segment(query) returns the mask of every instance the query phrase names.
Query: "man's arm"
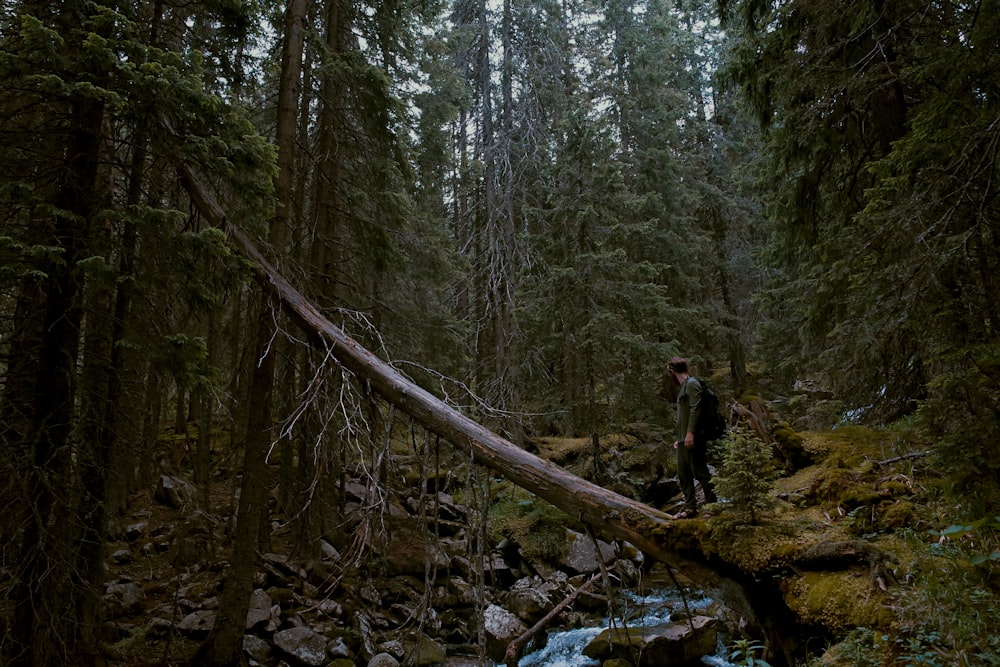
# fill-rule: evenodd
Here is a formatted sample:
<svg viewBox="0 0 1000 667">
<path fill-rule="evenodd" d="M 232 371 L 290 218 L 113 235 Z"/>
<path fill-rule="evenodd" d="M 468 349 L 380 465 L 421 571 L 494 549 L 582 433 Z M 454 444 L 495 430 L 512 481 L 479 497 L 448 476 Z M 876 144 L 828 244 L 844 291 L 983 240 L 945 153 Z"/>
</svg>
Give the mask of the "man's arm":
<svg viewBox="0 0 1000 667">
<path fill-rule="evenodd" d="M 690 448 L 694 446 L 694 435 L 701 412 L 702 386 L 697 379 L 692 377 L 687 383 L 687 390 L 689 406 L 689 414 L 687 422 L 687 432 L 685 436 L 685 446 Z"/>
</svg>

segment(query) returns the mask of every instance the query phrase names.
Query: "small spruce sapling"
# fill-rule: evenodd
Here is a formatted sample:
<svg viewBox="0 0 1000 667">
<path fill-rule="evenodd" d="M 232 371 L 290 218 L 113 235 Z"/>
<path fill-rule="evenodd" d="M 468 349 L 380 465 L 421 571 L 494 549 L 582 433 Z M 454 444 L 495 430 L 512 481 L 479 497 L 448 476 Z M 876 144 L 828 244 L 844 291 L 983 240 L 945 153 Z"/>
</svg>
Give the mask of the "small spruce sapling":
<svg viewBox="0 0 1000 667">
<path fill-rule="evenodd" d="M 734 428 L 728 432 L 723 441 L 723 460 L 715 478 L 715 488 L 720 497 L 726 499 L 734 513 L 751 524 L 756 524 L 762 512 L 771 506 L 770 492 L 773 486 L 772 478 L 773 470 L 771 447 L 744 429 Z"/>
</svg>

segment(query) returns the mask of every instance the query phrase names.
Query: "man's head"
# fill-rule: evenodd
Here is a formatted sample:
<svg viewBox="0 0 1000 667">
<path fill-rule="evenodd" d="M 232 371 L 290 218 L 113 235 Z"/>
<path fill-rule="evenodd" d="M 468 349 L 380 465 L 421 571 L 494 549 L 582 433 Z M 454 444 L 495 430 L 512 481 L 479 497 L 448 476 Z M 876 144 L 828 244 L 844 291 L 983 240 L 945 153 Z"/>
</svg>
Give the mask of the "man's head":
<svg viewBox="0 0 1000 667">
<path fill-rule="evenodd" d="M 683 376 L 688 374 L 688 368 L 686 359 L 677 356 L 673 356 L 668 361 L 668 370 L 675 382 L 679 383 L 680 381 L 678 376 Z"/>
</svg>

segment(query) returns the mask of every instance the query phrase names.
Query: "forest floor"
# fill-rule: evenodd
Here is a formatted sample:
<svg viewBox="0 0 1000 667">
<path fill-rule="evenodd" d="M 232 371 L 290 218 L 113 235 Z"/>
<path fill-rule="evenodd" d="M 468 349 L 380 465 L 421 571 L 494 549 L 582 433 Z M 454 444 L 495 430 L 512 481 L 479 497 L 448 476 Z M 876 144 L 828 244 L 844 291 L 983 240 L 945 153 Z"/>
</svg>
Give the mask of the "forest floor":
<svg viewBox="0 0 1000 667">
<path fill-rule="evenodd" d="M 998 533 L 988 520 L 956 516 L 958 504 L 949 500 L 947 481 L 930 470 L 911 435 L 853 428 L 802 434 L 815 463 L 774 478 L 771 516 L 752 531 L 728 530 L 724 512 L 707 523 L 732 537 L 719 548 L 742 552 L 733 558 L 760 562 L 766 570 L 794 543 L 798 554 L 811 541 L 842 545 L 868 543 L 888 558 L 870 568 L 870 580 L 858 581 L 857 571 L 845 576 L 800 578 L 785 599 L 804 620 L 834 628 L 841 641 L 825 664 L 873 667 L 923 655 L 921 665 L 1000 664 L 1000 641 L 992 630 L 1000 626 L 997 561 Z M 193 654 L 201 637 L 170 630 L 193 610 L 214 608 L 231 547 L 228 540 L 235 504 L 234 480 L 218 476 L 211 487 L 211 512 L 206 515 L 168 504 L 153 488 L 135 495 L 108 547 L 107 580 L 114 584 L 136 583 L 142 592 L 110 620 L 107 640 L 114 665 L 177 665 Z M 616 436 L 605 440 L 607 473 L 634 480 L 636 495 L 659 449 L 632 438 Z M 547 439 L 539 445 L 539 453 L 580 474 L 586 474 L 587 440 Z M 270 553 L 293 556 L 292 535 L 277 518 L 272 521 Z M 495 486 L 495 504 L 521 493 L 507 483 Z M 861 602 L 877 598 L 866 592 L 874 586 L 885 594 L 870 606 Z"/>
</svg>

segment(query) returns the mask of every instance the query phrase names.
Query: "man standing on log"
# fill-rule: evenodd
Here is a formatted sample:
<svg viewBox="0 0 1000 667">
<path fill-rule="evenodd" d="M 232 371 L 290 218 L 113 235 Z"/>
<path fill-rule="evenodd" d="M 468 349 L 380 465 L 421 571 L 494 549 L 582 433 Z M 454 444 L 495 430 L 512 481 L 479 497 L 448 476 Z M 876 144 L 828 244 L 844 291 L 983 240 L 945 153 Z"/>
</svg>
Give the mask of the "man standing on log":
<svg viewBox="0 0 1000 667">
<path fill-rule="evenodd" d="M 701 413 L 702 384 L 694 377 L 689 375 L 687 361 L 680 357 L 672 357 L 668 363 L 668 370 L 673 380 L 680 387 L 677 399 L 676 433 L 677 437 L 673 445 L 677 451 L 678 480 L 685 500 L 685 508 L 674 518 L 695 518 L 698 507 L 694 481 L 698 480 L 704 493 L 706 503 L 713 503 L 717 501 L 707 463 L 707 443 L 695 436 L 696 426 Z"/>
</svg>

